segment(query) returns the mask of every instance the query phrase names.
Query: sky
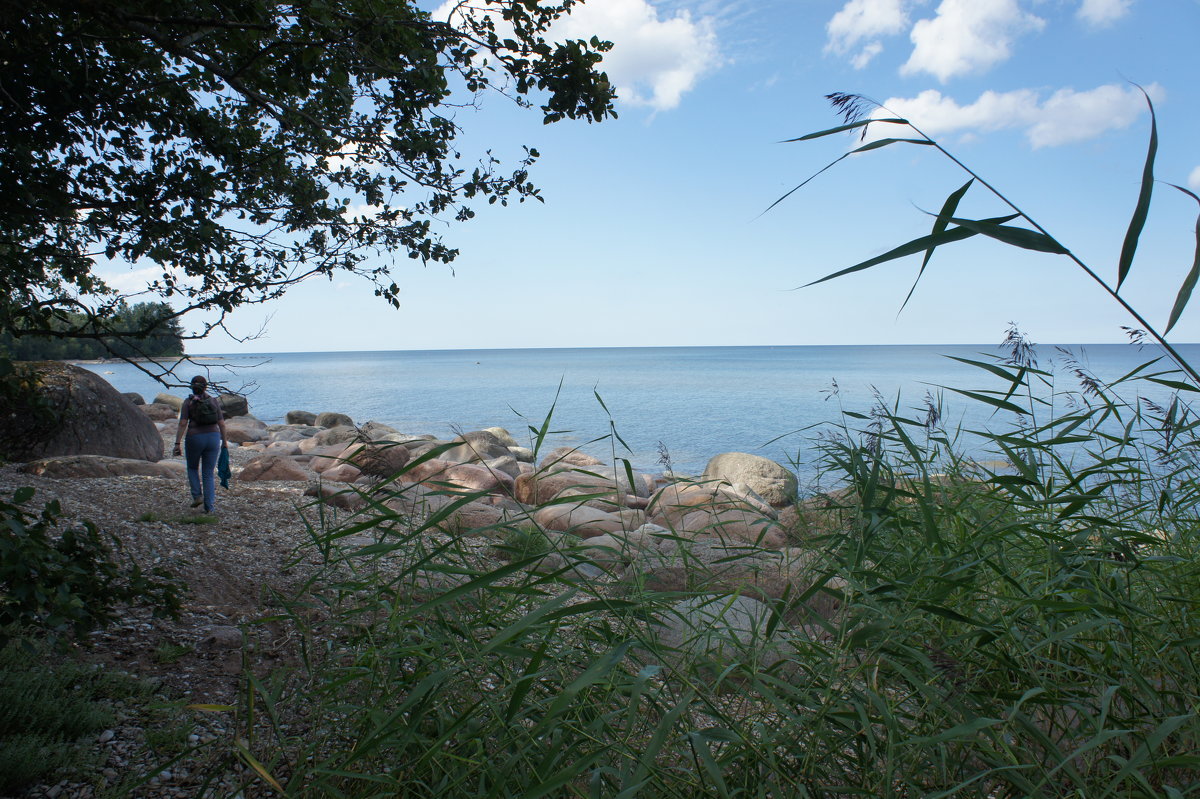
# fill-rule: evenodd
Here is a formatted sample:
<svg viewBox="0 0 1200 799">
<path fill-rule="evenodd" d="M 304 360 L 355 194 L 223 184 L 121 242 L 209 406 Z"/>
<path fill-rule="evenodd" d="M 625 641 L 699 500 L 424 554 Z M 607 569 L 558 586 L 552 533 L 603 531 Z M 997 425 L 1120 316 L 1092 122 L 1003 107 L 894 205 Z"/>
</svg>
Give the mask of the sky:
<svg viewBox="0 0 1200 799">
<path fill-rule="evenodd" d="M 247 342 L 219 335 L 190 345 L 189 352 L 210 353 L 553 347 L 997 343 L 1012 322 L 1038 344 L 1119 342 L 1136 322 L 1081 269 L 1063 256 L 1029 253 L 978 237 L 937 250 L 911 300 L 900 310 L 921 263 L 918 255 L 804 289 L 806 284 L 927 233 L 946 196 L 966 182 L 967 173 L 932 148 L 898 144 L 849 157 L 764 214 L 774 201 L 861 141 L 848 133 L 792 144 L 784 141 L 840 124 L 824 95 L 834 91 L 864 94 L 911 121 L 1035 219 L 1105 280 L 1115 285 L 1118 255 L 1136 201 L 1150 134 L 1150 117 L 1139 84 L 1153 100 L 1158 122 L 1157 184 L 1148 223 L 1122 296 L 1161 330 L 1196 254 L 1197 201 L 1165 184 L 1200 187 L 1200 0 L 588 0 L 555 30 L 560 38 L 599 36 L 615 43 L 603 66 L 618 89 L 618 119 L 596 124 L 566 121 L 552 125 L 496 96 L 458 117 L 464 150 L 516 160 L 525 144 L 542 153 L 531 174 L 546 202 L 484 209 L 469 223 L 437 226 L 447 243 L 462 250 L 451 268 L 401 260 L 394 278 L 402 287 L 399 311 L 373 296 L 369 285 L 350 276 L 304 283 L 273 304 L 234 312 L 227 326 Z M 1000 216 L 1007 208 L 977 183 L 959 206 L 963 216 Z M 1199 297 L 1169 335 L 1176 342 L 1200 342 Z"/>
</svg>

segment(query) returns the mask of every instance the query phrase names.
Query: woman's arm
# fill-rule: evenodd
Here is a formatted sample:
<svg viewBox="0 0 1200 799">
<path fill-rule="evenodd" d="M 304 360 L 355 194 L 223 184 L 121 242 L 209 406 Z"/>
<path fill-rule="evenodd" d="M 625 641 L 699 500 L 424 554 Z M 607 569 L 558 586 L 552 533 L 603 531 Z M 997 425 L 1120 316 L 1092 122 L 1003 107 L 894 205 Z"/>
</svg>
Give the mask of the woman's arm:
<svg viewBox="0 0 1200 799">
<path fill-rule="evenodd" d="M 186 399 L 180 409 L 179 419 L 173 451 L 174 456 L 180 454 L 181 448 L 181 442 L 188 424 L 188 416 L 187 412 L 188 404 Z"/>
</svg>

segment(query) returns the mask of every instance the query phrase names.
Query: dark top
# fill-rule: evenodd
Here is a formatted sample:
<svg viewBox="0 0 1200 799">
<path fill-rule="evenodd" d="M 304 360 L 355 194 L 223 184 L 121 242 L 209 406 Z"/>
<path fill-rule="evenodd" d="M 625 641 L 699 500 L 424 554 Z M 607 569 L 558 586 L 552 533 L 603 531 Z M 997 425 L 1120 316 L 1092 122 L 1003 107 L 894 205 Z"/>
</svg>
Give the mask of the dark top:
<svg viewBox="0 0 1200 799">
<path fill-rule="evenodd" d="M 186 435 L 220 432 L 219 424 L 201 425 L 197 424 L 193 425 L 190 421 L 190 409 L 193 402 L 198 401 L 208 401 L 216 407 L 219 421 L 224 419 L 223 410 L 217 398 L 206 394 L 190 395 L 184 402 L 181 408 L 180 415 L 181 420 L 188 420 Z"/>
</svg>

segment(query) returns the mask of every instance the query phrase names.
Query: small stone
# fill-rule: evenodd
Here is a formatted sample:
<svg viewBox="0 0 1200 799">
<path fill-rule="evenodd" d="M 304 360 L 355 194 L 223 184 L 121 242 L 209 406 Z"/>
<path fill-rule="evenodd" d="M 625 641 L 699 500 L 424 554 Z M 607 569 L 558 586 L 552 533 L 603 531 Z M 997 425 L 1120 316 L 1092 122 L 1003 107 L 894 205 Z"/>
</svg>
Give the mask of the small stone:
<svg viewBox="0 0 1200 799">
<path fill-rule="evenodd" d="M 112 740 L 115 736 L 115 730 L 109 729 L 101 733 L 99 737 L 98 742 L 102 744 L 107 743 Z"/>
<path fill-rule="evenodd" d="M 109 780 L 116 780 L 119 776 L 117 770 L 110 768 L 106 768 L 102 770 L 102 775 Z"/>
</svg>

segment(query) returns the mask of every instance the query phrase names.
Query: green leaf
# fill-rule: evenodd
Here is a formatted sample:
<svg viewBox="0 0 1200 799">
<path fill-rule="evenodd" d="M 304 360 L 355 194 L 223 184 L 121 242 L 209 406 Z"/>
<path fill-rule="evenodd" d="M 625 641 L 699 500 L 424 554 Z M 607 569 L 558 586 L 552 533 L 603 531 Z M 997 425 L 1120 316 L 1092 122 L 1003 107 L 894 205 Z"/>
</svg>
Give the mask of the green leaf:
<svg viewBox="0 0 1200 799">
<path fill-rule="evenodd" d="M 1069 254 L 1068 250 L 1051 237 L 1039 231 L 997 224 L 992 220 L 972 220 L 953 217 L 950 221 L 984 235 L 1010 245 L 1026 249 L 1057 254 Z"/>
<path fill-rule="evenodd" d="M 950 243 L 963 240 L 977 234 L 977 231 L 962 227 L 957 227 L 938 234 L 919 237 L 881 255 L 806 284 L 799 288 L 805 288 L 910 255 Z M 1013 220 L 1017 215 L 1013 215 L 985 221 L 993 222 Z"/>
<path fill-rule="evenodd" d="M 1140 192 L 1121 251 L 1118 267 L 1117 290 L 1119 290 L 1130 270 L 1140 235 L 1144 227 L 1148 213 L 1154 181 L 1153 174 L 1153 167 L 1157 149 L 1157 141 L 1156 118 L 1153 105 L 1148 95 L 1141 86 L 1137 86 L 1146 100 L 1151 116 L 1151 132 L 1147 156 L 1144 167 Z"/>
<path fill-rule="evenodd" d="M 980 392 L 958 389 L 951 387 L 943 387 L 962 395 L 976 400 L 1000 409 L 1010 411 L 1022 415 L 1029 415 L 1027 410 L 1013 403 L 1006 400 L 996 398 Z"/>
<path fill-rule="evenodd" d="M 794 142 L 811 140 L 834 134 L 859 128 L 875 123 L 888 124 L 900 124 L 905 125 L 909 124 L 907 120 L 898 118 L 883 118 L 879 119 L 869 119 L 843 125 L 817 132 L 812 133 L 796 138 L 784 140 L 780 143 L 794 143 Z"/>
<path fill-rule="evenodd" d="M 1193 264 L 1179 291 L 1167 325 L 1163 334 L 1169 333 L 1178 320 L 1189 300 L 1200 273 L 1200 215 L 1198 215 L 1196 223 L 1196 249 Z M 1168 184 L 1194 199 L 1200 204 L 1200 197 L 1191 191 L 1175 184 Z"/>
<path fill-rule="evenodd" d="M 928 139 L 890 138 L 876 140 L 850 151 L 848 154 L 852 155 L 877 149 L 897 143 L 910 143 L 920 145 L 932 146 L 933 142 Z"/>
<path fill-rule="evenodd" d="M 974 182 L 973 176 L 967 183 L 947 197 L 935 221 L 931 231 L 931 235 L 938 235 L 945 231 L 961 200 Z M 910 300 L 936 248 L 931 246 L 926 252 L 916 278 L 900 308 L 901 313 Z"/>
</svg>

